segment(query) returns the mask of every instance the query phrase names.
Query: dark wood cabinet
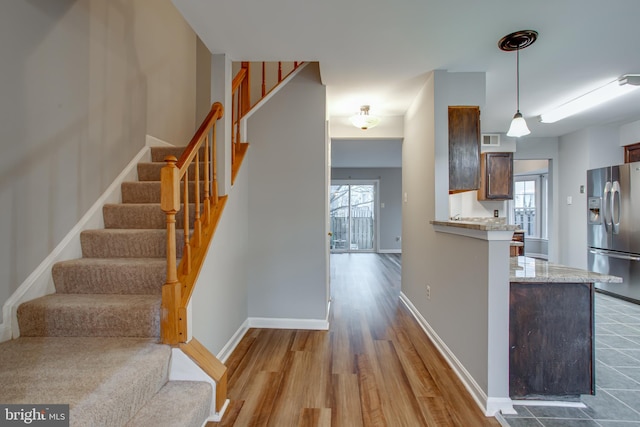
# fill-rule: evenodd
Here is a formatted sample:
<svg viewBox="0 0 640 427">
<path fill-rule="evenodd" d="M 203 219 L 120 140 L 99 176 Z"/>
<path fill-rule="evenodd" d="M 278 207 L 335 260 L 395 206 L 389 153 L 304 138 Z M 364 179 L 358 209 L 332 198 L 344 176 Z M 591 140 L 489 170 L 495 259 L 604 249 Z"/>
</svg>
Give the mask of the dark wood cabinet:
<svg viewBox="0 0 640 427">
<path fill-rule="evenodd" d="M 562 398 L 584 394 L 594 394 L 595 389 L 594 368 L 594 338 L 593 283 L 512 283 L 510 290 L 509 344 L 510 352 L 509 380 L 510 396 L 514 398 L 545 398 L 551 400 L 555 397 Z"/>
<path fill-rule="evenodd" d="M 478 191 L 478 200 L 504 200 L 513 199 L 513 153 L 509 152 L 490 152 L 481 154 L 480 167 L 480 187 Z"/>
<path fill-rule="evenodd" d="M 513 235 L 512 242 L 516 242 L 523 245 L 513 246 L 511 248 L 511 256 L 525 256 L 525 246 L 524 248 L 525 241 L 524 234 L 524 230 L 516 230 Z"/>
<path fill-rule="evenodd" d="M 625 163 L 637 162 L 640 161 L 640 142 L 631 145 L 625 146 Z"/>
<path fill-rule="evenodd" d="M 479 186 L 480 128 L 480 111 L 478 106 L 450 106 L 448 110 L 449 138 L 449 193 L 455 193 L 464 191 L 477 190 Z"/>
</svg>

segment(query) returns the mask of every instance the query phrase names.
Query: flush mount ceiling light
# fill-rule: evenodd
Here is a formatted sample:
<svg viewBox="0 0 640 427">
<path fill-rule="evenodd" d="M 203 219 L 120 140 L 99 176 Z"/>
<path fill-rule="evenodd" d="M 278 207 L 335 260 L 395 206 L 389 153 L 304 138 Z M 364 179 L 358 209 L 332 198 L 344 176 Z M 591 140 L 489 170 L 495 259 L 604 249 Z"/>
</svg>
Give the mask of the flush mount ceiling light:
<svg viewBox="0 0 640 427">
<path fill-rule="evenodd" d="M 369 114 L 370 105 L 364 105 L 360 107 L 360 113 L 351 117 L 350 120 L 353 125 L 363 130 L 367 130 L 376 126 L 380 123 L 380 118 L 370 115 Z"/>
<path fill-rule="evenodd" d="M 586 110 L 593 107 L 628 93 L 640 87 L 640 74 L 627 74 L 605 85 L 578 97 L 546 113 L 540 114 L 540 121 L 546 123 L 553 123 Z"/>
<path fill-rule="evenodd" d="M 516 76 L 517 90 L 517 111 L 512 120 L 507 136 L 514 137 L 520 137 L 530 134 L 530 131 L 519 109 L 519 51 L 531 45 L 536 41 L 538 34 L 535 30 L 522 30 L 504 36 L 498 43 L 498 45 L 501 50 L 510 52 L 516 50 L 517 72 Z"/>
</svg>

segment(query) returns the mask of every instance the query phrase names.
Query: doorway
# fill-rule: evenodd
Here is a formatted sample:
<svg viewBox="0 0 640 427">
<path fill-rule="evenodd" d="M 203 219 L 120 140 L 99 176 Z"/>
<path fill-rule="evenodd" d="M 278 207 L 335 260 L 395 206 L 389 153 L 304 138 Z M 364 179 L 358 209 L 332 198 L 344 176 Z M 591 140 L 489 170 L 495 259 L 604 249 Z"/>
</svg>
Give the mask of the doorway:
<svg viewBox="0 0 640 427">
<path fill-rule="evenodd" d="M 330 227 L 331 235 L 330 246 L 331 252 L 375 252 L 377 243 L 377 181 L 356 181 L 332 181 L 330 188 Z"/>
</svg>

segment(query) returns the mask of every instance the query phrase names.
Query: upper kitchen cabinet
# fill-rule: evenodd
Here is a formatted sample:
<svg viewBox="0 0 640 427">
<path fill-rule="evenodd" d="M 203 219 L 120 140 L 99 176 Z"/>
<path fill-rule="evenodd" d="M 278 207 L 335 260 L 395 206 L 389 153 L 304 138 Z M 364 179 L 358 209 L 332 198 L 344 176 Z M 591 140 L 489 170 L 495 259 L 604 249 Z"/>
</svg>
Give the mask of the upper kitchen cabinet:
<svg viewBox="0 0 640 427">
<path fill-rule="evenodd" d="M 640 161 L 640 143 L 636 143 L 636 144 L 629 145 L 624 147 L 625 149 L 625 163 L 637 162 Z"/>
<path fill-rule="evenodd" d="M 480 175 L 481 179 L 480 186 L 478 193 L 478 200 L 504 200 L 513 199 L 513 153 L 509 152 L 489 152 L 482 154 L 480 162 Z"/>
<path fill-rule="evenodd" d="M 480 129 L 480 111 L 478 106 L 450 106 L 448 110 L 449 138 L 449 194 L 465 191 L 475 190 L 479 188 Z"/>
</svg>

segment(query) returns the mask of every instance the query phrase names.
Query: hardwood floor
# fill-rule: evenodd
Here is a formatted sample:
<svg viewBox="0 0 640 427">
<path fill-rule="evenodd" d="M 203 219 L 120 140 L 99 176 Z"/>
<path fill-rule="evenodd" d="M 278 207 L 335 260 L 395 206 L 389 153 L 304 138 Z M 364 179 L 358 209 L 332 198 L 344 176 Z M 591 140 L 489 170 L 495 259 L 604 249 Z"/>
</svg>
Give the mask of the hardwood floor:
<svg viewBox="0 0 640 427">
<path fill-rule="evenodd" d="M 485 417 L 464 387 L 399 299 L 400 285 L 400 256 L 371 254 L 331 254 L 332 313 L 329 331 L 250 329 L 228 360 L 230 405 L 221 423 L 210 423 L 206 426 L 319 426 L 390 426 L 500 426 L 496 419 Z"/>
</svg>

